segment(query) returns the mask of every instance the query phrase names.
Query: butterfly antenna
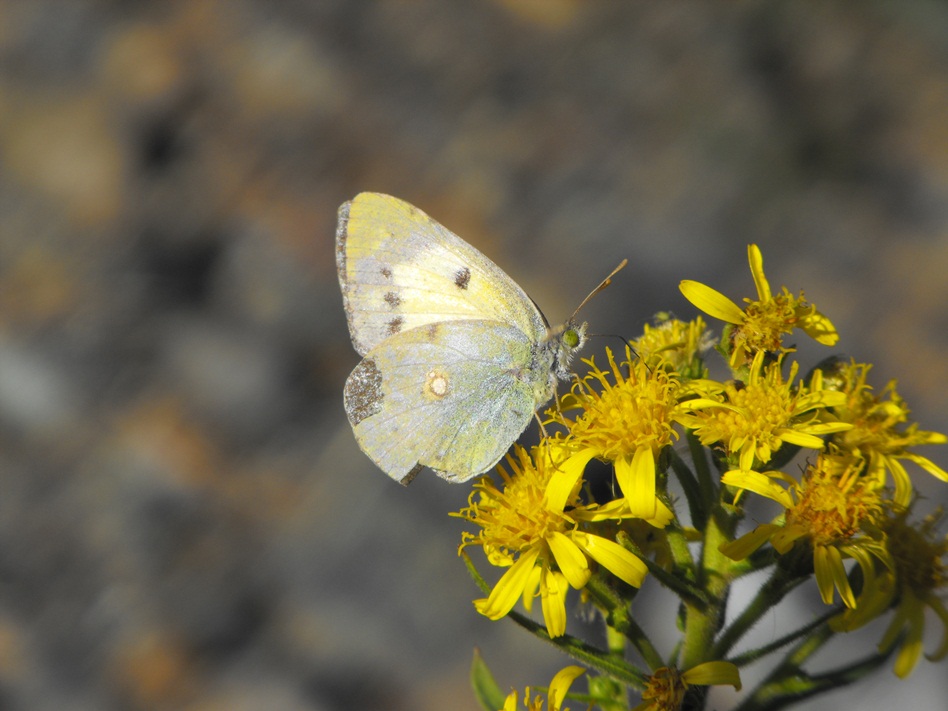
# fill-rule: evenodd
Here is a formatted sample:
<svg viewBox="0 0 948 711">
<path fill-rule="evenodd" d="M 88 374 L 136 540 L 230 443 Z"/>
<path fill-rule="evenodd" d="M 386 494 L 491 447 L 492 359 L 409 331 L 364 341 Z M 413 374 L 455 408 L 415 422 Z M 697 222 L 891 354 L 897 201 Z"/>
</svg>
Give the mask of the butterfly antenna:
<svg viewBox="0 0 948 711">
<path fill-rule="evenodd" d="M 542 419 L 539 414 L 538 410 L 534 410 L 534 417 L 537 422 L 543 437 L 548 437 L 548 433 Z"/>
<path fill-rule="evenodd" d="M 621 263 L 595 288 L 594 288 L 580 304 L 574 312 L 570 319 L 570 323 L 574 320 L 581 309 L 597 294 L 610 285 L 613 277 L 628 264 L 628 259 L 623 259 Z"/>
</svg>

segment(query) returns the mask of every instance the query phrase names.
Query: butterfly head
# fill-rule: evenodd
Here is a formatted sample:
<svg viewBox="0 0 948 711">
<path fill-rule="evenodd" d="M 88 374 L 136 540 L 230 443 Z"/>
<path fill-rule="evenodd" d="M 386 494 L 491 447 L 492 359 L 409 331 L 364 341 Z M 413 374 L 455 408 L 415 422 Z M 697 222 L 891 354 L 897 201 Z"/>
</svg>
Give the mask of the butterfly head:
<svg viewBox="0 0 948 711">
<path fill-rule="evenodd" d="M 571 377 L 569 367 L 574 353 L 583 347 L 586 341 L 586 332 L 587 324 L 584 322 L 580 324 L 572 320 L 566 324 L 555 338 L 556 346 L 554 361 L 554 373 L 559 379 L 567 380 Z"/>
<path fill-rule="evenodd" d="M 623 261 L 585 298 L 564 326 L 548 333 L 547 340 L 555 342 L 556 346 L 554 356 L 553 372 L 557 378 L 566 380 L 570 378 L 569 364 L 574 353 L 583 347 L 587 338 L 586 333 L 587 324 L 584 322 L 580 324 L 576 319 L 578 313 L 590 299 L 605 288 L 611 283 L 612 277 L 627 265 L 627 259 Z"/>
</svg>

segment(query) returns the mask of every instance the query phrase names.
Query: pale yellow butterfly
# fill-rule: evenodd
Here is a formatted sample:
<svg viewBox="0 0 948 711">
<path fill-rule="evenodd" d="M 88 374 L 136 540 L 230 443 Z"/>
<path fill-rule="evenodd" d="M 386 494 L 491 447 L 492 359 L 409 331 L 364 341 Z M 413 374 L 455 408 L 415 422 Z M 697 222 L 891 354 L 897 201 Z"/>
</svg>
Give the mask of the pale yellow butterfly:
<svg viewBox="0 0 948 711">
<path fill-rule="evenodd" d="M 364 357 L 349 376 L 344 389 L 345 409 L 360 447 L 389 476 L 405 485 L 426 465 L 448 481 L 461 482 L 492 469 L 528 425 L 536 410 L 554 396 L 557 379 L 567 379 L 570 356 L 584 344 L 586 326 L 572 320 L 553 330 L 535 304 L 513 280 L 483 254 L 413 206 L 392 196 L 364 192 L 340 207 L 336 239 L 337 268 L 352 341 L 358 353 Z"/>
</svg>

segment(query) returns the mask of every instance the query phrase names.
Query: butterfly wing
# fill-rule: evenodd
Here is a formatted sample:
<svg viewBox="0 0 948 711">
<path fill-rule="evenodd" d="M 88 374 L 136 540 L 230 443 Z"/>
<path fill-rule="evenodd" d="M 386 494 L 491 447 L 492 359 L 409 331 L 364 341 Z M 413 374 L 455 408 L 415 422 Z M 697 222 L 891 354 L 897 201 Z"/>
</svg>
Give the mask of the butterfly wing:
<svg viewBox="0 0 948 711">
<path fill-rule="evenodd" d="M 520 329 L 494 320 L 444 321 L 394 334 L 370 351 L 350 375 L 345 388 L 345 406 L 357 440 L 364 452 L 391 477 L 406 485 L 422 466 L 429 466 L 445 479 L 459 483 L 492 468 L 527 426 L 537 406 L 549 399 L 552 350 L 530 341 Z"/>
<path fill-rule="evenodd" d="M 454 320 L 482 319 L 513 325 L 533 339 L 540 340 L 547 331 L 545 319 L 530 299 L 516 283 L 484 255 L 412 205 L 391 196 L 375 193 L 362 193 L 340 207 L 336 241 L 337 267 L 353 344 L 362 356 L 388 338 L 420 326 Z"/>
</svg>

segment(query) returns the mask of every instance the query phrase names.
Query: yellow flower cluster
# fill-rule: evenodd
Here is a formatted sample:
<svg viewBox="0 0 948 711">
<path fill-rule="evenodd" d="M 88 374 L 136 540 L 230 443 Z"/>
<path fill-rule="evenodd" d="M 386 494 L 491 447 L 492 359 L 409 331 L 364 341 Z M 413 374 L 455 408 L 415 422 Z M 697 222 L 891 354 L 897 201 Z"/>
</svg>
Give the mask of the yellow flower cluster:
<svg viewBox="0 0 948 711">
<path fill-rule="evenodd" d="M 595 606 L 651 666 L 651 675 L 634 677 L 643 694 L 640 709 L 677 710 L 694 684 L 740 684 L 737 666 L 721 657 L 742 632 L 723 630 L 727 585 L 737 576 L 782 558 L 780 574 L 797 582 L 813 573 L 824 604 L 839 605 L 830 626 L 835 633 L 855 629 L 893 609 L 896 614 L 880 642 L 880 655 L 898 646 L 895 673 L 905 677 L 920 658 L 926 608 L 943 621 L 942 639 L 929 659 L 948 656 L 948 613 L 943 598 L 948 582 L 948 539 L 936 535 L 937 515 L 913 526 L 909 521 L 916 500 L 906 462 L 948 483 L 948 473 L 914 448 L 948 441 L 943 434 L 919 430 L 892 382 L 877 394 L 867 382 L 869 365 L 830 359 L 804 376 L 785 337 L 798 329 L 826 346 L 839 339 L 832 322 L 800 295 L 770 289 L 759 248 L 752 244 L 747 251 L 758 298 L 740 306 L 712 288 L 690 280 L 681 283 L 681 292 L 698 308 L 727 324 L 715 343 L 701 317 L 683 322 L 664 314 L 629 347 L 620 361 L 606 348 L 606 366 L 587 359 L 588 372 L 548 412 L 544 424 L 556 429 L 530 451 L 517 446 L 499 471 L 501 481 L 483 477 L 458 515 L 478 529 L 464 534 L 460 548 L 481 547 L 491 565 L 506 569 L 485 598 L 474 601 L 477 611 L 493 620 L 506 616 L 520 600 L 528 613 L 539 596 L 546 633 L 553 641 L 567 637 L 567 592 L 578 589 L 581 603 Z M 679 658 L 664 665 L 627 608 L 648 573 L 683 599 L 685 637 Z M 773 519 L 740 536 L 736 531 L 746 500 L 756 495 L 778 505 Z M 570 666 L 551 684 L 549 708 L 559 708 L 566 690 L 582 669 Z M 724 355 L 733 377 L 725 381 L 711 380 L 705 358 L 713 348 Z M 686 522 L 667 484 L 671 474 L 678 476 L 691 519 Z M 686 440 L 694 465 L 689 469 L 675 445 Z M 516 695 L 509 696 L 504 709 L 516 708 Z"/>
<path fill-rule="evenodd" d="M 900 610 L 890 631 L 879 645 L 884 650 L 898 642 L 898 632 L 906 625 L 910 626 L 895 668 L 900 677 L 908 674 L 920 654 L 923 607 L 930 607 L 944 623 L 943 640 L 932 659 L 948 655 L 948 612 L 939 595 L 948 585 L 944 575 L 914 576 L 909 571 L 942 569 L 948 542 L 900 547 L 893 530 L 914 530 L 905 521 L 913 500 L 912 482 L 902 462 L 909 461 L 947 483 L 948 472 L 909 448 L 948 441 L 943 434 L 919 430 L 892 381 L 877 397 L 867 382 L 869 364 L 832 362 L 829 368 L 815 370 L 808 384 L 794 383 L 799 367 L 795 360 L 785 381 L 780 374 L 785 355 L 793 350 L 780 344 L 780 337 L 798 327 L 821 343 L 833 346 L 838 337 L 831 321 L 801 299 L 794 300 L 785 289 L 774 297 L 764 274 L 760 251 L 751 244 L 749 259 L 759 298 L 742 311 L 722 294 L 695 282 L 682 282 L 682 292 L 697 306 L 731 324 L 730 338 L 722 344 L 732 366 L 747 365 L 748 381 L 704 388 L 713 395 L 686 403 L 692 414 L 681 421 L 707 446 L 720 446 L 730 467 L 721 482 L 738 491 L 748 491 L 776 501 L 784 510 L 774 520 L 720 547 L 727 556 L 740 561 L 768 541 L 778 554 L 786 554 L 798 543 L 811 551 L 816 580 L 824 603 L 832 604 L 837 591 L 846 608 L 836 629 L 855 629 L 889 609 L 899 590 Z M 767 467 L 774 453 L 787 444 L 816 451 L 816 456 L 799 478 Z M 863 591 L 858 598 L 852 590 L 844 560 L 853 559 L 861 570 Z M 922 528 L 929 537 L 935 535 L 931 526 Z M 890 474 L 895 490 L 886 487 Z"/>
</svg>

